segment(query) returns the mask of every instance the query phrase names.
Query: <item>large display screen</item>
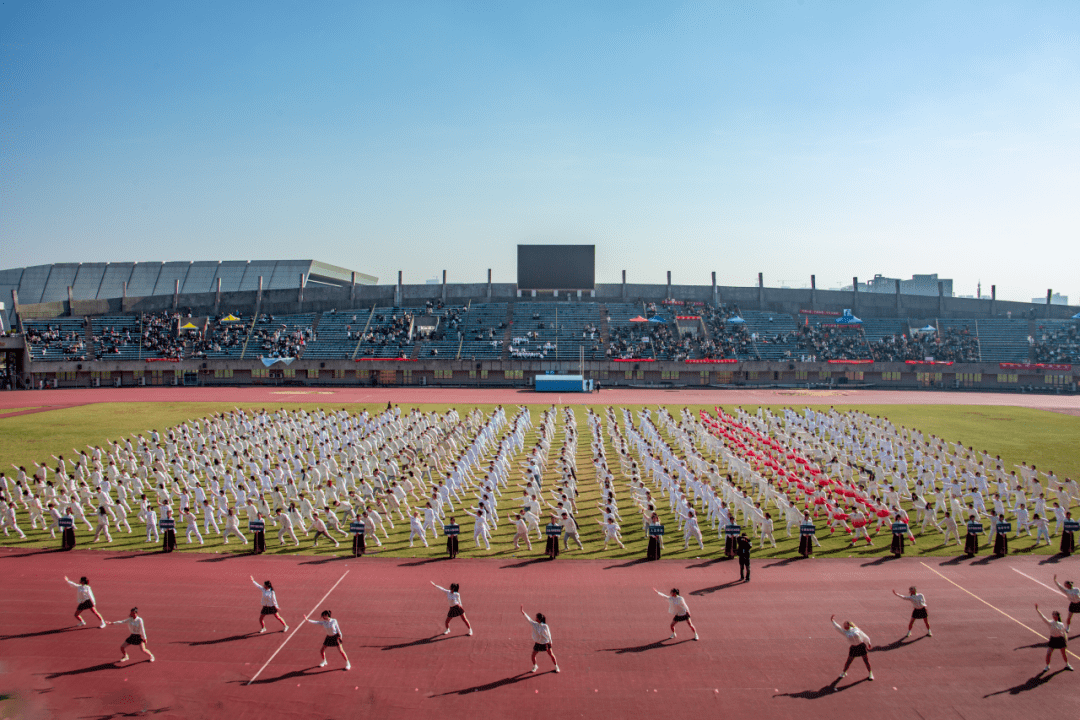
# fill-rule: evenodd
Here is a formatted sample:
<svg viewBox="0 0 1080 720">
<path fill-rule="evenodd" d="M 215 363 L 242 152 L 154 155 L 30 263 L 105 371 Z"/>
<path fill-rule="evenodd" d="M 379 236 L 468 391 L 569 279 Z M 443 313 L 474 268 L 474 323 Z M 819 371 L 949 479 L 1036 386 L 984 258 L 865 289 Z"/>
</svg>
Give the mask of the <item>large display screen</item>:
<svg viewBox="0 0 1080 720">
<path fill-rule="evenodd" d="M 519 290 L 593 290 L 595 286 L 595 245 L 518 245 L 517 272 L 517 286 Z"/>
</svg>

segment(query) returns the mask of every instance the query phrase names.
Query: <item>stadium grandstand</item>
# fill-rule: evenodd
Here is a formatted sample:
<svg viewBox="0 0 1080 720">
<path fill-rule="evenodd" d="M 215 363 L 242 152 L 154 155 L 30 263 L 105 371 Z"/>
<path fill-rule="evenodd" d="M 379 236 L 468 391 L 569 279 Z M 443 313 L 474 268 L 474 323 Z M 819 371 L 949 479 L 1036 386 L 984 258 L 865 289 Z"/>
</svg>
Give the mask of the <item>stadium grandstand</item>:
<svg viewBox="0 0 1080 720">
<path fill-rule="evenodd" d="M 376 277 L 315 260 L 67 263 L 0 270 L 6 333 L 0 341 L 4 387 L 71 387 L 166 384 L 413 385 L 532 386 L 535 375 L 574 372 L 602 386 L 864 386 L 1076 392 L 1080 345 L 1077 307 L 951 297 L 942 289 L 937 296 L 862 291 L 856 277 L 848 290 L 793 289 L 764 286 L 736 287 L 702 284 L 638 284 L 594 282 L 592 246 L 520 246 L 518 283 L 475 283 L 406 283 L 379 284 Z"/>
</svg>

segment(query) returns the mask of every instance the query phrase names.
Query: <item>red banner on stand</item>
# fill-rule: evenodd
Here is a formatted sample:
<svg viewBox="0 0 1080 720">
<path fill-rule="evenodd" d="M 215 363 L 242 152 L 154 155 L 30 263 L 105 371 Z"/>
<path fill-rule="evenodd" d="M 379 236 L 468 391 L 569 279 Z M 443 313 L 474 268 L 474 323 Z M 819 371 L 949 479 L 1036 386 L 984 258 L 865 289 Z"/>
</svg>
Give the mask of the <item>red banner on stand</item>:
<svg viewBox="0 0 1080 720">
<path fill-rule="evenodd" d="M 1013 363 L 1001 362 L 998 366 L 1003 369 L 1040 370 L 1067 371 L 1071 371 L 1073 365 L 1069 364 L 1054 364 L 1032 363 Z"/>
</svg>

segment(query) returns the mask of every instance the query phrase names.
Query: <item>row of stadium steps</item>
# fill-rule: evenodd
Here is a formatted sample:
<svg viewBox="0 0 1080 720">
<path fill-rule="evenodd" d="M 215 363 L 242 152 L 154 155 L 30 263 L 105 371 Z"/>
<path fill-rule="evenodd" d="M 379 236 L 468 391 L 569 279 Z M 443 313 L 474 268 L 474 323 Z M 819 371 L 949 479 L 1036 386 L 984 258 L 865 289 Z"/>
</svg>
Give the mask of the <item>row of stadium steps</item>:
<svg viewBox="0 0 1080 720">
<path fill-rule="evenodd" d="M 753 347 L 758 358 L 764 360 L 774 360 L 785 359 L 789 357 L 788 352 L 793 356 L 798 356 L 798 340 L 787 341 L 785 336 L 799 329 L 795 321 L 789 314 L 761 311 L 744 311 L 741 316 L 744 320 L 746 329 L 751 335 L 757 334 L 757 339 L 753 341 Z"/>
<path fill-rule="evenodd" d="M 462 320 L 462 334 L 457 357 L 464 359 L 483 360 L 493 360 L 501 358 L 508 342 L 507 332 L 510 328 L 507 318 L 510 314 L 507 303 L 477 303 L 469 303 L 469 310 Z M 505 323 L 508 327 L 500 330 L 499 325 Z M 456 339 L 458 333 L 454 332 L 452 336 Z"/>
<path fill-rule="evenodd" d="M 509 359 L 510 355 L 510 348 L 513 330 L 513 303 L 508 303 L 506 307 L 505 320 L 505 329 L 503 337 L 502 351 L 499 358 L 504 361 Z"/>
<path fill-rule="evenodd" d="M 982 319 L 973 322 L 981 351 L 981 359 L 985 362 L 1028 362 L 1031 358 L 1032 350 L 1027 338 L 1032 336 L 1031 321 L 1019 321 L 996 319 Z"/>
<path fill-rule="evenodd" d="M 86 344 L 85 318 L 54 318 L 47 320 L 25 320 L 23 324 L 28 335 L 32 333 L 44 334 L 49 333 L 59 333 L 59 339 L 31 343 L 27 343 L 32 361 L 60 361 L 73 359 L 76 354 L 65 352 L 65 348 L 73 348 L 77 342 L 82 341 L 87 349 L 82 351 L 79 355 L 89 357 L 89 349 L 92 345 Z"/>
<path fill-rule="evenodd" d="M 304 357 L 308 359 L 342 359 L 351 357 L 355 350 L 364 326 L 371 315 L 371 311 L 324 312 L 318 319 L 316 339 L 305 347 Z"/>
</svg>

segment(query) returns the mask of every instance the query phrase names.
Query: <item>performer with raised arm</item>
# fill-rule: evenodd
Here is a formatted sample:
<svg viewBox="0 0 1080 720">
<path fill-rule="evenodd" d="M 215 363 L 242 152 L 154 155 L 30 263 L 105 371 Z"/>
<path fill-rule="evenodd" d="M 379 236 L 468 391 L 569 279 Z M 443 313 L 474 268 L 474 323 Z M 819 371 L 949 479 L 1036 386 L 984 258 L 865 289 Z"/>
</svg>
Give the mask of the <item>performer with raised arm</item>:
<svg viewBox="0 0 1080 720">
<path fill-rule="evenodd" d="M 126 624 L 129 629 L 129 636 L 125 639 L 120 648 L 122 655 L 120 662 L 124 662 L 129 659 L 127 649 L 130 646 L 138 646 L 142 652 L 148 656 L 150 662 L 154 662 L 156 657 L 147 649 L 146 642 L 147 637 L 144 620 L 138 615 L 138 608 L 133 607 L 130 611 L 129 617 L 118 621 L 113 621 L 108 624 Z"/>
<path fill-rule="evenodd" d="M 537 613 L 534 621 L 524 610 L 523 605 L 519 608 L 532 627 L 533 648 L 531 658 L 533 664 L 530 672 L 535 673 L 538 668 L 536 661 L 537 653 L 545 651 L 553 662 L 555 673 L 559 673 L 560 669 L 552 650 L 551 633 L 545 617 L 542 613 Z"/>
<path fill-rule="evenodd" d="M 1064 584 L 1058 582 L 1056 573 L 1053 578 L 1056 585 L 1065 595 L 1069 601 L 1068 612 L 1066 623 L 1066 633 L 1070 632 L 1073 615 L 1080 612 L 1080 590 L 1073 581 L 1069 580 L 1065 581 Z"/>
<path fill-rule="evenodd" d="M 662 597 L 668 600 L 668 606 L 669 612 L 672 616 L 670 627 L 671 633 L 668 639 L 675 639 L 677 635 L 675 628 L 677 623 L 682 622 L 686 622 L 691 630 L 694 634 L 693 640 L 699 640 L 699 635 L 690 618 L 690 613 L 686 602 L 677 588 L 672 588 L 670 596 L 660 592 L 654 586 L 653 590 Z"/>
<path fill-rule="evenodd" d="M 317 620 L 307 619 L 307 622 L 319 625 L 326 631 L 326 636 L 323 641 L 320 652 L 321 654 L 321 662 L 319 667 L 327 666 L 326 649 L 330 647 L 336 647 L 345 661 L 345 670 L 351 670 L 351 664 L 342 644 L 342 637 L 337 620 L 332 618 L 332 614 L 330 610 L 324 610 L 321 614 L 321 620 Z"/>
<path fill-rule="evenodd" d="M 434 587 L 446 594 L 449 605 L 449 610 L 445 620 L 445 629 L 442 635 L 446 635 L 450 633 L 450 622 L 455 617 L 461 617 L 467 628 L 469 637 L 473 635 L 473 629 L 466 616 L 462 606 L 459 590 L 459 584 L 455 583 L 451 583 L 449 590 L 431 582 Z"/>
<path fill-rule="evenodd" d="M 850 621 L 845 621 L 842 626 L 835 621 L 835 615 L 831 615 L 831 622 L 838 631 L 847 638 L 850 644 L 848 656 L 840 677 L 846 677 L 849 668 L 854 658 L 861 657 L 869 673 L 868 678 L 871 682 L 874 678 L 867 652 L 872 649 L 871 641 L 867 635 Z"/>
<path fill-rule="evenodd" d="M 266 633 L 265 622 L 266 616 L 271 615 L 275 617 L 283 626 L 282 632 L 287 632 L 289 628 L 287 624 L 281 616 L 279 610 L 275 591 L 270 580 L 266 580 L 261 586 L 252 576 L 250 576 L 253 583 L 262 593 L 261 603 L 262 603 L 259 619 L 260 627 L 260 633 Z"/>
<path fill-rule="evenodd" d="M 905 638 L 910 637 L 913 626 L 917 619 L 922 619 L 926 627 L 928 637 L 932 637 L 932 632 L 928 620 L 928 613 L 926 607 L 926 600 L 924 595 L 918 593 L 915 586 L 910 586 L 908 595 L 901 595 L 893 589 L 893 594 L 902 599 L 912 603 L 913 609 L 908 628 Z"/>
<path fill-rule="evenodd" d="M 1061 621 L 1061 615 L 1059 611 L 1053 611 L 1050 619 L 1044 616 L 1036 602 L 1035 609 L 1041 619 L 1047 624 L 1049 635 L 1046 657 L 1046 665 L 1043 672 L 1048 672 L 1050 668 L 1050 662 L 1055 649 L 1059 649 L 1065 663 L 1064 670 L 1073 671 L 1072 667 L 1068 660 L 1067 654 L 1068 632 L 1065 626 Z"/>
<path fill-rule="evenodd" d="M 96 603 L 94 595 L 86 576 L 81 577 L 79 583 L 72 582 L 65 576 L 63 580 L 76 589 L 77 594 L 77 598 L 79 602 L 74 615 L 81 626 L 86 624 L 81 615 L 84 611 L 89 610 L 97 617 L 100 622 L 100 628 L 104 629 L 106 626 L 106 622 L 96 608 Z"/>
</svg>

